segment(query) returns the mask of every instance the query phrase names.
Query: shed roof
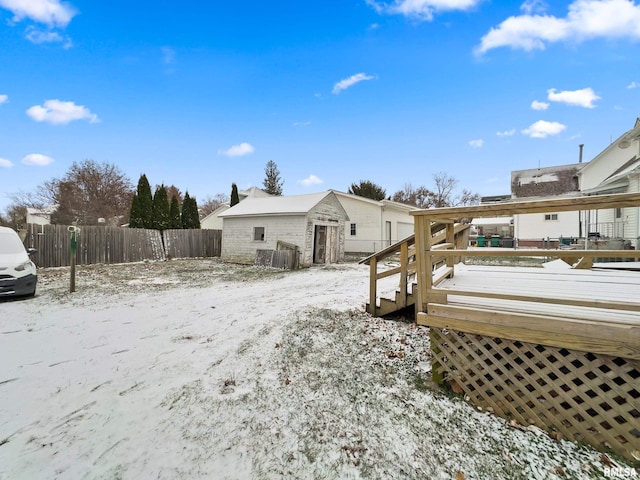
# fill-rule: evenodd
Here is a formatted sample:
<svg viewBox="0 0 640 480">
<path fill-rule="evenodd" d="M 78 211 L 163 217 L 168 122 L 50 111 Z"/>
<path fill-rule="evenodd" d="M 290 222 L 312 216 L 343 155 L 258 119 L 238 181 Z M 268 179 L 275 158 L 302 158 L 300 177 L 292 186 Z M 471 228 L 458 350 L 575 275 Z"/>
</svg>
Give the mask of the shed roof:
<svg viewBox="0 0 640 480">
<path fill-rule="evenodd" d="M 257 187 L 253 186 L 246 190 L 239 190 L 238 193 L 240 197 L 246 197 L 244 198 L 253 197 L 268 197 L 272 196 L 272 195 L 261 189 Z"/>
<path fill-rule="evenodd" d="M 335 195 L 330 190 L 318 193 L 289 196 L 280 196 L 256 198 L 252 197 L 247 198 L 228 210 L 218 215 L 225 218 L 245 216 L 284 215 L 303 215 L 307 213 L 320 202 L 329 195 Z"/>
<path fill-rule="evenodd" d="M 339 198 L 343 197 L 352 199 L 380 207 L 391 208 L 398 210 L 404 211 L 408 212 L 414 210 L 419 210 L 418 207 L 385 199 L 379 201 L 365 197 L 349 193 L 342 192 L 337 190 L 331 189 L 331 191 L 336 194 Z"/>
</svg>

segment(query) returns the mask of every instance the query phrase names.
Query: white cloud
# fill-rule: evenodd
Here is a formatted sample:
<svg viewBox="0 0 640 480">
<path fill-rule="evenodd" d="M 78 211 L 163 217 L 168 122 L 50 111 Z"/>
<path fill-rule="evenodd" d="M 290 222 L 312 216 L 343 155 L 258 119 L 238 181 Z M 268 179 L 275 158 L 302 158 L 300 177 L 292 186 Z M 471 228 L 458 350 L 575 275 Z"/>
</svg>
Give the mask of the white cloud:
<svg viewBox="0 0 640 480">
<path fill-rule="evenodd" d="M 167 64 L 168 65 L 172 64 L 175 62 L 176 52 L 173 48 L 167 47 L 162 47 L 161 50 L 163 58 L 163 63 Z"/>
<path fill-rule="evenodd" d="M 482 139 L 476 139 L 468 142 L 471 147 L 474 148 L 481 148 L 484 144 L 484 140 Z"/>
<path fill-rule="evenodd" d="M 556 89 L 553 88 L 548 90 L 548 100 L 574 106 L 580 106 L 586 108 L 594 108 L 593 102 L 600 99 L 591 88 L 586 88 L 573 91 L 564 91 L 556 93 Z"/>
<path fill-rule="evenodd" d="M 315 185 L 319 185 L 323 183 L 323 181 L 315 175 L 311 174 L 310 176 L 305 179 L 299 181 L 299 183 L 306 187 L 309 187 Z"/>
<path fill-rule="evenodd" d="M 244 142 L 233 146 L 226 150 L 220 150 L 217 152 L 221 155 L 232 157 L 242 156 L 253 153 L 256 149 L 248 143 Z"/>
<path fill-rule="evenodd" d="M 534 110 L 541 111 L 546 110 L 548 109 L 550 105 L 548 103 L 535 100 L 531 103 L 531 108 Z"/>
<path fill-rule="evenodd" d="M 4 8 L 11 11 L 14 15 L 13 21 L 17 22 L 22 20 L 28 18 L 38 23 L 46 24 L 52 26 L 65 27 L 77 13 L 73 6 L 66 2 L 62 2 L 59 0 L 0 0 L 0 8 Z"/>
<path fill-rule="evenodd" d="M 294 121 L 293 126 L 300 127 L 305 127 L 310 125 L 312 123 L 309 121 L 305 121 L 303 122 L 295 122 Z"/>
<path fill-rule="evenodd" d="M 633 81 L 625 88 L 629 89 L 633 89 L 638 88 L 640 87 L 640 83 Z"/>
<path fill-rule="evenodd" d="M 512 130 L 500 131 L 496 132 L 496 135 L 499 137 L 509 137 L 514 135 L 516 131 L 515 129 L 510 129 Z"/>
<path fill-rule="evenodd" d="M 463 11 L 469 10 L 482 2 L 484 0 L 393 0 L 392 3 L 386 3 L 375 0 L 367 0 L 367 3 L 376 10 L 379 14 L 399 14 L 425 21 L 431 21 L 435 13 L 458 10 Z"/>
<path fill-rule="evenodd" d="M 32 26 L 31 26 L 26 29 L 26 38 L 30 41 L 35 44 L 52 43 L 64 43 L 63 48 L 67 49 L 72 47 L 73 45 L 71 38 L 54 31 L 42 31 Z"/>
<path fill-rule="evenodd" d="M 2 158 L 0 158 L 0 168 L 9 168 L 13 166 L 13 163 L 9 160 Z"/>
<path fill-rule="evenodd" d="M 38 122 L 45 122 L 57 125 L 67 124 L 76 120 L 87 120 L 91 123 L 96 123 L 100 121 L 98 117 L 85 107 L 68 101 L 62 101 L 55 99 L 44 101 L 43 106 L 38 105 L 30 107 L 26 112 L 29 117 Z"/>
<path fill-rule="evenodd" d="M 359 73 L 340 81 L 335 84 L 332 91 L 333 94 L 338 94 L 342 91 L 347 89 L 356 84 L 363 81 L 371 80 L 375 77 L 363 73 Z"/>
<path fill-rule="evenodd" d="M 509 17 L 482 37 L 480 45 L 476 49 L 476 53 L 481 55 L 494 48 L 507 47 L 529 51 L 545 49 L 547 44 L 565 41 L 580 42 L 596 38 L 621 38 L 640 39 L 640 6 L 631 0 L 575 0 L 569 5 L 567 16 L 562 19 L 551 15 L 526 13 L 520 16 Z"/>
<path fill-rule="evenodd" d="M 8 95 L 4 94 L 0 94 L 0 105 L 7 103 L 9 98 Z"/>
<path fill-rule="evenodd" d="M 520 8 L 524 13 L 529 15 L 535 13 L 543 13 L 547 9 L 547 5 L 544 1 L 540 0 L 526 0 L 521 6 Z"/>
<path fill-rule="evenodd" d="M 26 165 L 33 166 L 46 166 L 54 162 L 54 159 L 45 155 L 39 154 L 29 154 L 22 159 L 22 163 Z"/>
<path fill-rule="evenodd" d="M 566 129 L 566 126 L 560 123 L 556 122 L 550 122 L 542 120 L 536 122 L 531 125 L 526 129 L 522 130 L 522 134 L 526 135 L 532 138 L 545 138 L 549 136 L 556 135 L 560 133 Z"/>
</svg>

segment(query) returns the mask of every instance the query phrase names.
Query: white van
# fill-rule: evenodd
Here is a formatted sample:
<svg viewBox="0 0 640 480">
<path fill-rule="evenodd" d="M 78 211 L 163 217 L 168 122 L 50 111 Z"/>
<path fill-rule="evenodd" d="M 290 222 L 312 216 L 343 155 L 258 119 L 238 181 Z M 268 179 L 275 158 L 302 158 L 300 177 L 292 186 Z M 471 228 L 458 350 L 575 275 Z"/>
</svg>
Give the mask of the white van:
<svg viewBox="0 0 640 480">
<path fill-rule="evenodd" d="M 35 295 L 37 280 L 36 266 L 31 260 L 29 255 L 36 252 L 32 249 L 26 250 L 18 235 L 13 229 L 0 226 L 0 297 L 9 296 L 31 296 Z"/>
</svg>

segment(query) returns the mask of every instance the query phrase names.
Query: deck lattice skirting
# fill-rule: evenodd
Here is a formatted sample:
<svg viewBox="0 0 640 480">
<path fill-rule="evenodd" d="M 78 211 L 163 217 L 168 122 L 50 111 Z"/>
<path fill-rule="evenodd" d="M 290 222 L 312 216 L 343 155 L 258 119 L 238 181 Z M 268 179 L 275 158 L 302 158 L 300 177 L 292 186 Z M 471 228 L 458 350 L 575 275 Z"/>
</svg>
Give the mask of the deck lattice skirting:
<svg viewBox="0 0 640 480">
<path fill-rule="evenodd" d="M 633 451 L 640 451 L 640 361 L 605 355 L 595 354 L 432 327 L 430 331 L 435 377 L 448 382 L 455 381 L 474 404 L 504 417 L 513 419 L 522 425 L 537 425 L 547 430 L 560 432 L 567 439 L 585 442 L 606 450 L 613 450 L 633 461 Z"/>
</svg>

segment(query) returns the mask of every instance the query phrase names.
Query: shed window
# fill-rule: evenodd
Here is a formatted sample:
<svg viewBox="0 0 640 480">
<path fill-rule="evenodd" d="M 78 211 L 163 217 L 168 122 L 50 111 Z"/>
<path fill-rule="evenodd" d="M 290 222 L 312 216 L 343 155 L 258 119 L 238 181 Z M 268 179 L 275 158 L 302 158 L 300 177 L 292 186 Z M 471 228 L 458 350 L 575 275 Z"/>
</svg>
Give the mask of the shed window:
<svg viewBox="0 0 640 480">
<path fill-rule="evenodd" d="M 253 240 L 256 241 L 265 241 L 265 227 L 254 227 L 253 230 Z"/>
<path fill-rule="evenodd" d="M 545 221 L 557 221 L 558 219 L 558 214 L 545 214 Z"/>
<path fill-rule="evenodd" d="M 616 208 L 615 211 L 615 218 L 617 219 L 621 219 L 622 217 L 622 208 Z"/>
<path fill-rule="evenodd" d="M 356 223 L 351 223 L 350 226 L 350 234 L 351 236 L 355 236 L 356 234 Z"/>
</svg>

